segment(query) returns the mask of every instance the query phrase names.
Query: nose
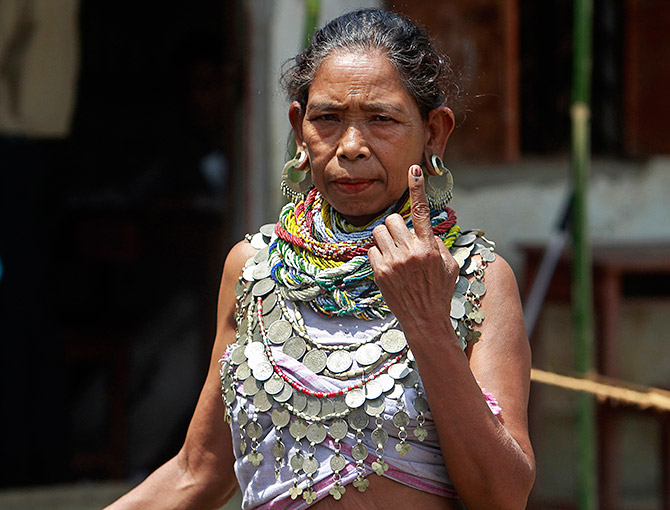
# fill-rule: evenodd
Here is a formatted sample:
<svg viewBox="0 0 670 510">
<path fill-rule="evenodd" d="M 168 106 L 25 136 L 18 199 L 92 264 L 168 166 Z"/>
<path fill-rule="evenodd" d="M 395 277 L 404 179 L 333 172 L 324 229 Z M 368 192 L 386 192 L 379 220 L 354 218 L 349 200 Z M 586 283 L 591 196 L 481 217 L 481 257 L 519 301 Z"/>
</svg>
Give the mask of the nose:
<svg viewBox="0 0 670 510">
<path fill-rule="evenodd" d="M 359 159 L 367 159 L 370 155 L 370 150 L 363 134 L 359 127 L 351 125 L 347 127 L 342 136 L 339 142 L 337 150 L 337 157 L 340 159 L 353 161 Z"/>
</svg>

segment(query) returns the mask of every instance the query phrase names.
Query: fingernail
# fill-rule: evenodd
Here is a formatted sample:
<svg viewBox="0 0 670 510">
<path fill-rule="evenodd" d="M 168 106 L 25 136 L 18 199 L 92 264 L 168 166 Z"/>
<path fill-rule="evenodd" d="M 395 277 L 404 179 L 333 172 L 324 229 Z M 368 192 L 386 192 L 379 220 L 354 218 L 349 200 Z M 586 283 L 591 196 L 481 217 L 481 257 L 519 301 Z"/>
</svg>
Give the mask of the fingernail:
<svg viewBox="0 0 670 510">
<path fill-rule="evenodd" d="M 416 178 L 421 177 L 422 173 L 421 167 L 417 165 L 414 165 L 411 170 L 412 175 Z"/>
</svg>

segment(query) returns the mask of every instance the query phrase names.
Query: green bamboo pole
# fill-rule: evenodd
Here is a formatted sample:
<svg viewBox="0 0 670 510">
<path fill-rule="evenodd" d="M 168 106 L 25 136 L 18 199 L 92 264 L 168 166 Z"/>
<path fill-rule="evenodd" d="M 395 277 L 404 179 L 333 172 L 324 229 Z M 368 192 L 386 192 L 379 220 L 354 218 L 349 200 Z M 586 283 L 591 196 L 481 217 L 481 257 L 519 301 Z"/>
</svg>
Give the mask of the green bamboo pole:
<svg viewBox="0 0 670 510">
<path fill-rule="evenodd" d="M 306 15 L 304 29 L 304 48 L 308 47 L 311 43 L 314 32 L 316 31 L 319 19 L 320 7 L 320 0 L 307 0 L 306 5 Z"/>
<path fill-rule="evenodd" d="M 572 301 L 575 338 L 576 368 L 579 373 L 586 375 L 594 371 L 593 297 L 591 251 L 589 241 L 588 214 L 588 185 L 590 169 L 590 104 L 592 57 L 592 27 L 593 5 L 592 0 L 574 0 L 573 43 L 573 70 L 571 115 L 572 131 L 572 168 L 574 197 L 572 223 L 573 247 Z M 578 487 L 579 509 L 584 510 L 596 510 L 598 506 L 596 448 L 595 405 L 593 396 L 583 393 L 578 393 Z"/>
</svg>

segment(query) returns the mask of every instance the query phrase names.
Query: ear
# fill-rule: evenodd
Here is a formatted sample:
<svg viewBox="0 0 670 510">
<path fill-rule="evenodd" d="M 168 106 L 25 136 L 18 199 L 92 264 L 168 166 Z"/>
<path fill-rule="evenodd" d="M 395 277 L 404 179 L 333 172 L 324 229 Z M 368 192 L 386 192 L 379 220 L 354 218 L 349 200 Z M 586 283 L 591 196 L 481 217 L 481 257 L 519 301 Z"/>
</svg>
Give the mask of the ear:
<svg viewBox="0 0 670 510">
<path fill-rule="evenodd" d="M 302 127 L 302 123 L 304 116 L 304 112 L 302 107 L 298 101 L 293 101 L 289 107 L 289 110 L 288 114 L 290 123 L 292 127 L 297 148 L 301 146 L 303 142 Z"/>
<path fill-rule="evenodd" d="M 426 140 L 424 152 L 424 157 L 427 162 L 431 156 L 435 154 L 442 158 L 449 137 L 455 126 L 455 120 L 453 112 L 447 106 L 442 106 L 434 109 L 429 112 L 425 125 L 426 129 Z"/>
</svg>

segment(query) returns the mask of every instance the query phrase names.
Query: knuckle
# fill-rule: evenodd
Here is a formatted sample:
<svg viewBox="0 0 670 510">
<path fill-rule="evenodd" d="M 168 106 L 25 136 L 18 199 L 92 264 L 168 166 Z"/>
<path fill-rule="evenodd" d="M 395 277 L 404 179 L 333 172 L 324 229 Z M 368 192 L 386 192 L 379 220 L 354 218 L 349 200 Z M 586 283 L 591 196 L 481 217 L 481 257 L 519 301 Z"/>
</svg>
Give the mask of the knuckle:
<svg viewBox="0 0 670 510">
<path fill-rule="evenodd" d="M 430 218 L 430 209 L 427 203 L 423 202 L 419 202 L 412 205 L 412 213 L 414 217 L 419 218 Z"/>
</svg>

